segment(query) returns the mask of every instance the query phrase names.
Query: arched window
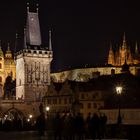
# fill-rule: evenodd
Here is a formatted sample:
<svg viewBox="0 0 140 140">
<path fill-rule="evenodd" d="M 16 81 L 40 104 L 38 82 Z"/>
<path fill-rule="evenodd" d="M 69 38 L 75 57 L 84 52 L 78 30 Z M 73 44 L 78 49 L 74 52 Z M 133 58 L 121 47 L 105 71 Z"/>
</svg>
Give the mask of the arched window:
<svg viewBox="0 0 140 140">
<path fill-rule="evenodd" d="M 2 64 L 0 62 L 0 69 L 2 69 Z"/>
<path fill-rule="evenodd" d="M 2 77 L 0 75 L 0 82 L 2 82 Z"/>
</svg>

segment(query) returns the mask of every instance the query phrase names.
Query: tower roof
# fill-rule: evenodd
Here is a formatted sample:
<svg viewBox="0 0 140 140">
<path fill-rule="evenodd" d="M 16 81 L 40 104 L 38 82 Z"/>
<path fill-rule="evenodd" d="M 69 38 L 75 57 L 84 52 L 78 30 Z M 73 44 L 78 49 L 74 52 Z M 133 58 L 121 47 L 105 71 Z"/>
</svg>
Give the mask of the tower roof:
<svg viewBox="0 0 140 140">
<path fill-rule="evenodd" d="M 28 45 L 39 46 L 41 45 L 41 38 L 40 27 L 38 13 L 38 9 L 37 7 L 37 12 L 30 12 L 29 7 L 27 7 L 27 17 L 26 32 L 26 42 Z"/>
</svg>

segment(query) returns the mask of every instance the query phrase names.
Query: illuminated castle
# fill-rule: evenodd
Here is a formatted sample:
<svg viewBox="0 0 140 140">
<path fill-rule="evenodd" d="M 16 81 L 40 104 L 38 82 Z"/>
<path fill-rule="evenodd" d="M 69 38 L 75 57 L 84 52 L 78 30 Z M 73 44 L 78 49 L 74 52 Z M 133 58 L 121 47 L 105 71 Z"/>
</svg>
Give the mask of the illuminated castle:
<svg viewBox="0 0 140 140">
<path fill-rule="evenodd" d="M 110 47 L 108 58 L 108 64 L 112 65 L 113 66 L 122 66 L 125 62 L 125 60 L 127 64 L 130 65 L 135 65 L 140 64 L 140 53 L 139 53 L 137 44 L 136 42 L 135 51 L 136 52 L 132 53 L 131 49 L 127 44 L 125 34 L 124 32 L 123 41 L 123 42 L 121 46 L 114 51 L 112 45 Z"/>
</svg>

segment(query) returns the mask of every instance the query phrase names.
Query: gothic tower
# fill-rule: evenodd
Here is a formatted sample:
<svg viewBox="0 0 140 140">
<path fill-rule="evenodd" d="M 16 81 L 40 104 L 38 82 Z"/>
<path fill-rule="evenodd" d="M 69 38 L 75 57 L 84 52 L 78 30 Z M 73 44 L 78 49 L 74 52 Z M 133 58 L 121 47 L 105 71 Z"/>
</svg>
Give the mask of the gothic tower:
<svg viewBox="0 0 140 140">
<path fill-rule="evenodd" d="M 17 52 L 16 59 L 16 99 L 19 99 L 27 101 L 41 101 L 42 97 L 44 96 L 48 89 L 48 85 L 50 84 L 50 65 L 53 58 L 53 55 L 51 43 L 51 30 L 49 33 L 49 47 L 47 51 L 44 46 L 43 48 L 42 46 L 41 37 L 39 20 L 38 13 L 38 9 L 37 7 L 36 12 L 31 12 L 29 8 L 29 6 L 27 6 L 27 21 L 26 28 L 24 31 L 24 47 L 21 51 Z"/>
<path fill-rule="evenodd" d="M 110 46 L 108 58 L 108 64 L 114 65 L 114 54 L 113 49 L 111 44 L 110 42 Z"/>
</svg>

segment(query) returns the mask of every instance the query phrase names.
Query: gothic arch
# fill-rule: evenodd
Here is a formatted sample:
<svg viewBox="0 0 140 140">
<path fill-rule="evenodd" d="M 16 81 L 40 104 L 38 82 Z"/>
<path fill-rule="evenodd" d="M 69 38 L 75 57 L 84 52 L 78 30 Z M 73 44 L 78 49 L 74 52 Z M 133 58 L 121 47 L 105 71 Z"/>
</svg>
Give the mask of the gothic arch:
<svg viewBox="0 0 140 140">
<path fill-rule="evenodd" d="M 23 120 L 25 117 L 23 113 L 19 110 L 17 108 L 11 107 L 13 108 L 9 108 L 6 112 L 3 113 L 3 118 L 10 119 L 11 120 L 18 119 Z"/>
</svg>

